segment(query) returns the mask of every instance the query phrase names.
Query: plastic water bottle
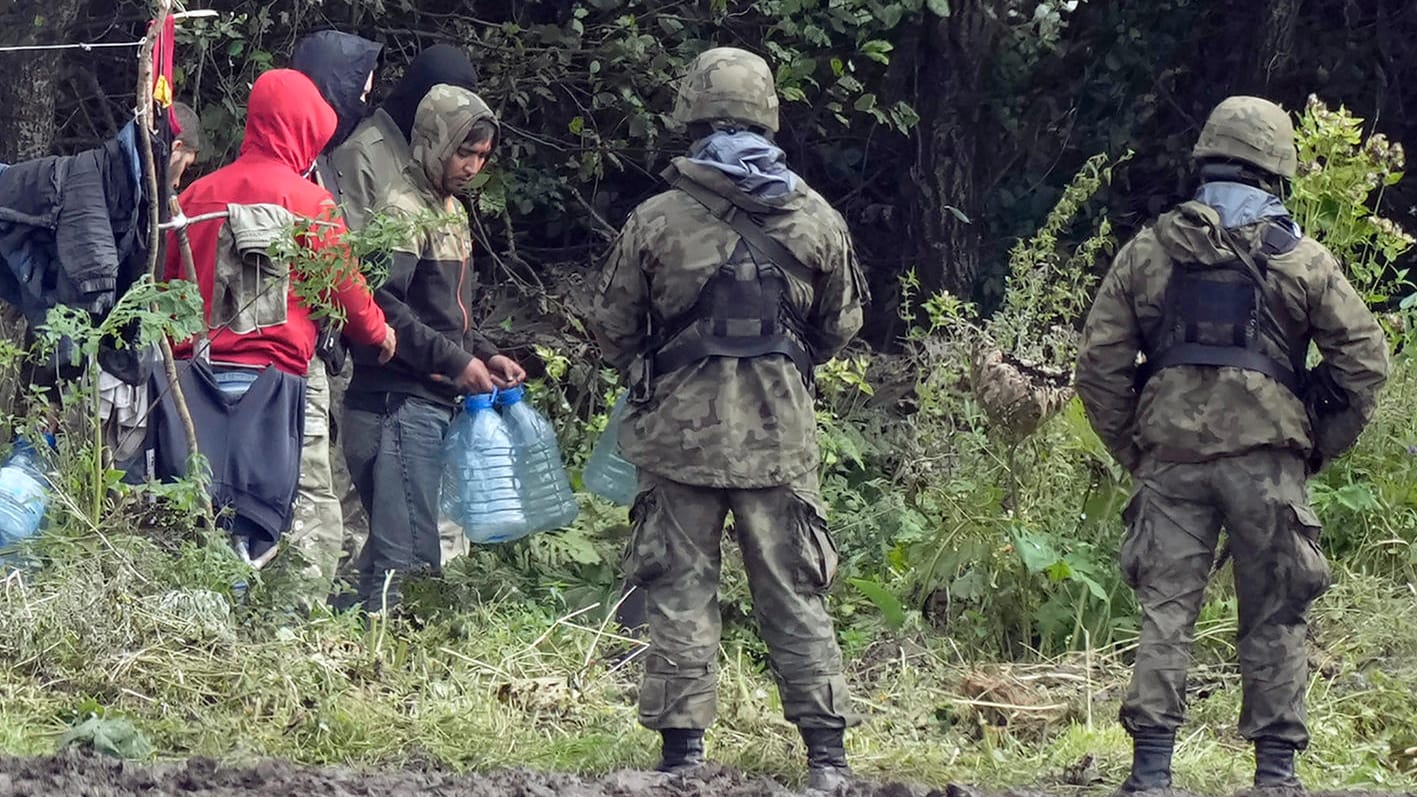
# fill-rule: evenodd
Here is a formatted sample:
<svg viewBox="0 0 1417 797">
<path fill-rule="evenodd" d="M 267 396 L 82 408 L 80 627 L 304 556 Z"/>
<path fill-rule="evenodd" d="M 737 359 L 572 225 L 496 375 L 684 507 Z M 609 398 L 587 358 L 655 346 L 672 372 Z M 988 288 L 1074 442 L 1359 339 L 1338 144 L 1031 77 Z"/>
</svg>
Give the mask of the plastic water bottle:
<svg viewBox="0 0 1417 797">
<path fill-rule="evenodd" d="M 41 468 L 38 451 L 28 441 L 21 438 L 14 443 L 11 454 L 0 469 L 0 548 L 7 548 L 36 534 L 44 517 L 49 501 L 48 483 Z M 46 435 L 51 441 L 53 436 Z"/>
<path fill-rule="evenodd" d="M 498 393 L 497 403 L 510 435 L 516 453 L 517 471 L 522 503 L 530 533 L 563 528 L 571 524 L 580 512 L 564 466 L 554 428 L 547 418 L 525 400 L 525 388 L 517 387 Z"/>
<path fill-rule="evenodd" d="M 529 529 L 519 490 L 514 447 L 508 427 L 494 408 L 494 397 L 490 394 L 479 394 L 465 400 L 465 413 L 456 418 L 445 445 L 446 462 L 443 489 L 456 492 L 444 505 L 449 517 L 460 524 L 471 542 L 480 544 L 497 543 L 525 536 Z"/>
<path fill-rule="evenodd" d="M 633 503 L 638 490 L 638 475 L 636 466 L 621 457 L 619 451 L 619 431 L 628 408 L 628 393 L 624 393 L 618 399 L 611 412 L 606 428 L 595 444 L 583 475 L 583 480 L 587 489 L 615 504 L 627 506 Z"/>
</svg>

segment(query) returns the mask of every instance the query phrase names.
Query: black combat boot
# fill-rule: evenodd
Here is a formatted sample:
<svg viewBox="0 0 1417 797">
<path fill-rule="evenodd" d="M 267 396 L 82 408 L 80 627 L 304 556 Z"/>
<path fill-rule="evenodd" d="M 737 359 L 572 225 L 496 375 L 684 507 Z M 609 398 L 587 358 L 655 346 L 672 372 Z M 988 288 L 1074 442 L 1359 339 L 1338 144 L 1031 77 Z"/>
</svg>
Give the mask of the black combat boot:
<svg viewBox="0 0 1417 797">
<path fill-rule="evenodd" d="M 1255 788 L 1278 788 L 1303 789 L 1302 784 L 1295 774 L 1294 760 L 1297 747 L 1293 743 L 1273 738 L 1261 738 L 1255 740 L 1255 750 L 1256 768 L 1254 782 Z"/>
<path fill-rule="evenodd" d="M 800 732 L 807 748 L 808 770 L 808 789 L 831 793 L 848 783 L 852 773 L 847 764 L 844 746 L 844 728 L 801 728 Z"/>
<path fill-rule="evenodd" d="M 704 729 L 662 729 L 660 733 L 662 738 L 662 749 L 661 760 L 656 769 L 661 772 L 679 774 L 690 772 L 704 764 Z"/>
<path fill-rule="evenodd" d="M 1169 789 L 1172 784 L 1172 760 L 1176 732 L 1151 729 L 1137 731 L 1133 733 L 1133 762 L 1131 772 L 1126 780 L 1117 791 L 1116 795 L 1126 795 L 1146 791 Z"/>
</svg>

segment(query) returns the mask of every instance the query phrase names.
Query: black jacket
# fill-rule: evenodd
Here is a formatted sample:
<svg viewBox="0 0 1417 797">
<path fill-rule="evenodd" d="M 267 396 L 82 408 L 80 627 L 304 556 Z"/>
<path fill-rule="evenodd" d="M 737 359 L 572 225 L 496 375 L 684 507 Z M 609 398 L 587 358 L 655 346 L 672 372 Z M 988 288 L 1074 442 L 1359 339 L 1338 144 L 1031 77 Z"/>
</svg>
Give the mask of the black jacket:
<svg viewBox="0 0 1417 797">
<path fill-rule="evenodd" d="M 381 366 L 377 361 L 377 352 L 369 347 L 352 347 L 354 374 L 345 396 L 349 406 L 376 412 L 386 407 L 386 396 L 412 396 L 450 405 L 461 392 L 451 381 L 433 382 L 428 378 L 435 373 L 454 380 L 474 356 L 485 362 L 500 353 L 471 320 L 476 280 L 469 262 L 439 246 L 454 236 L 436 233 L 423 239 L 435 239 L 431 246 L 425 244 L 420 252 L 395 251 L 389 261 L 389 278 L 374 294 L 389 321 L 399 332 L 398 351 L 393 361 Z"/>
<path fill-rule="evenodd" d="M 368 76 L 376 67 L 383 46 L 355 35 L 332 30 L 325 30 L 308 35 L 295 44 L 289 68 L 298 70 L 310 78 L 338 116 L 338 123 L 335 133 L 324 149 L 327 154 L 344 141 L 367 113 L 367 106 L 361 97 Z"/>
<path fill-rule="evenodd" d="M 147 238 L 142 233 L 146 221 L 136 144 L 136 127 L 132 124 L 100 147 L 72 156 L 39 158 L 13 165 L 0 172 L 0 262 L 0 299 L 20 307 L 32 324 L 43 323 L 48 310 L 63 303 L 102 316 L 146 269 Z"/>
</svg>

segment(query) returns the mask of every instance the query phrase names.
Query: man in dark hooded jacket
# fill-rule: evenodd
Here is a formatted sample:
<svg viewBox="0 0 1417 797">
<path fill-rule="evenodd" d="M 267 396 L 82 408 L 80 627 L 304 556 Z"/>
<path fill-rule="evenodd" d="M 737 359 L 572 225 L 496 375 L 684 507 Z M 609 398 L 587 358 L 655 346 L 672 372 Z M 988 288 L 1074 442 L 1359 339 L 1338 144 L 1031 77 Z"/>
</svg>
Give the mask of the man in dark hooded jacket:
<svg viewBox="0 0 1417 797">
<path fill-rule="evenodd" d="M 403 77 L 376 111 L 365 119 L 330 156 L 349 225 L 357 229 L 365 226 L 382 193 L 392 183 L 402 178 L 402 173 L 412 156 L 410 145 L 418 105 L 433 86 L 443 84 L 475 91 L 477 87 L 477 72 L 464 52 L 450 45 L 436 45 L 423 51 L 412 61 Z"/>
<path fill-rule="evenodd" d="M 333 586 L 344 537 L 344 513 L 335 475 L 336 462 L 340 461 L 332 432 L 334 398 L 330 377 L 339 377 L 347 355 L 339 337 L 339 331 L 322 322 L 315 354 L 307 374 L 306 412 L 297 498 L 289 543 L 307 561 L 301 575 L 303 599 L 311 603 L 321 600 Z M 314 180 L 331 192 L 337 204 L 343 201 L 329 153 L 346 140 L 367 113 L 366 100 L 383 45 L 335 29 L 313 33 L 296 43 L 289 65 L 309 77 L 338 117 L 335 133 L 316 160 Z"/>
<path fill-rule="evenodd" d="M 338 116 L 337 130 L 316 162 L 316 177 L 319 183 L 332 193 L 337 203 L 343 202 L 337 174 L 331 162 L 331 153 L 347 140 L 367 115 L 366 99 L 372 88 L 374 72 L 383 46 L 355 35 L 333 30 L 326 30 L 310 34 L 296 43 L 289 66 L 303 73 L 312 80 Z"/>
<path fill-rule="evenodd" d="M 413 162 L 412 143 L 418 107 L 433 87 L 440 84 L 475 92 L 478 82 L 476 70 L 466 54 L 461 49 L 448 45 L 436 45 L 419 53 L 409 65 L 404 75 L 377 109 L 362 122 L 342 145 L 329 156 L 341 189 L 341 201 L 349 227 L 357 229 L 364 227 L 386 193 L 406 181 L 405 168 Z M 446 520 L 441 523 L 439 532 L 444 563 L 466 552 L 467 541 L 458 525 Z M 346 526 L 346 551 L 351 553 L 363 547 L 361 529 Z"/>
</svg>

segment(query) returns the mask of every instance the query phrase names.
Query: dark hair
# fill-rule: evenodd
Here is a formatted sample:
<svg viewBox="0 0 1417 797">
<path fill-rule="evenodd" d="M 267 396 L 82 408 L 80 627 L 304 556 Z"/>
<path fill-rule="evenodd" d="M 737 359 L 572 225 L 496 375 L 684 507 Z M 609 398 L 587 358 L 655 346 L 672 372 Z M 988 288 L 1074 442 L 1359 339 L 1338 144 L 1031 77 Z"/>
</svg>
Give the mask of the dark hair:
<svg viewBox="0 0 1417 797">
<path fill-rule="evenodd" d="M 462 143 L 475 146 L 490 141 L 493 149 L 497 146 L 499 135 L 499 126 L 491 120 L 485 118 L 476 122 L 472 127 Z"/>
<path fill-rule="evenodd" d="M 173 113 L 182 131 L 175 137 L 174 141 L 180 141 L 187 150 L 195 154 L 203 151 L 206 147 L 206 142 L 201 127 L 200 119 L 193 109 L 181 102 L 174 102 L 172 106 Z"/>
</svg>

